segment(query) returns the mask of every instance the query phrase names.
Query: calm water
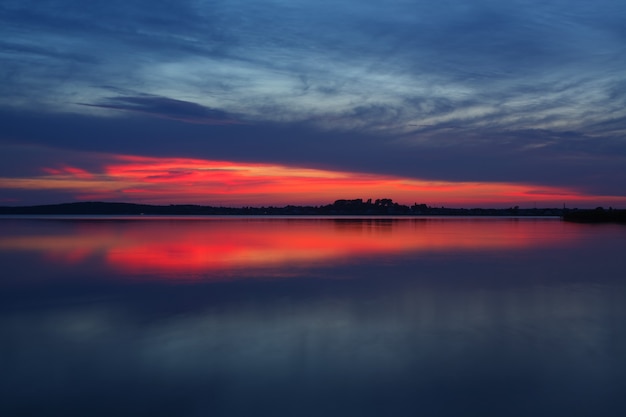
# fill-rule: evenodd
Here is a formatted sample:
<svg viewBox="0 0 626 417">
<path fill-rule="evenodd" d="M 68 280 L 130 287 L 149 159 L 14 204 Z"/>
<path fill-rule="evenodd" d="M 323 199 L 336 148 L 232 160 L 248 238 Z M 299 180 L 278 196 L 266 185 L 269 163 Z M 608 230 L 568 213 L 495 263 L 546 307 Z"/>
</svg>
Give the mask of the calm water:
<svg viewBox="0 0 626 417">
<path fill-rule="evenodd" d="M 0 415 L 81 416 L 625 416 L 626 409 L 626 227 L 617 225 L 577 225 L 553 219 L 382 219 L 140 218 L 0 219 Z"/>
</svg>

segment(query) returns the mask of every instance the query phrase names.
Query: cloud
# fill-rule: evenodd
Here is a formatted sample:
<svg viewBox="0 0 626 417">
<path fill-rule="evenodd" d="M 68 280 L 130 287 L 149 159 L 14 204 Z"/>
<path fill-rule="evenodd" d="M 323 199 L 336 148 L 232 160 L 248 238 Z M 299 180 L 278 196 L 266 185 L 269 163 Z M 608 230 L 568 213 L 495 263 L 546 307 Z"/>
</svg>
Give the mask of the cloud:
<svg viewBox="0 0 626 417">
<path fill-rule="evenodd" d="M 98 104 L 92 104 L 82 103 L 83 105 L 116 110 L 136 112 L 142 113 L 158 117 L 192 123 L 207 124 L 228 124 L 237 123 L 231 116 L 224 112 L 218 110 L 205 107 L 195 103 L 163 97 L 147 96 L 135 96 L 133 97 L 111 97 Z"/>
<path fill-rule="evenodd" d="M 305 2 L 223 2 L 161 1 L 146 8 L 143 2 L 89 3 L 60 0 L 44 4 L 25 1 L 4 6 L 5 39 L 10 39 L 5 75 L 11 75 L 12 86 L 4 102 L 26 104 L 31 101 L 54 108 L 77 112 L 88 111 L 77 103 L 119 107 L 134 98 L 110 98 L 110 88 L 102 87 L 102 80 L 118 89 L 134 89 L 134 97 L 144 101 L 150 96 L 168 98 L 240 115 L 242 119 L 264 122 L 313 122 L 330 129 L 406 130 L 414 124 L 475 123 L 477 114 L 488 124 L 525 123 L 524 129 L 580 123 L 581 116 L 598 123 L 610 112 L 617 112 L 607 91 L 624 79 L 623 70 L 626 60 L 620 52 L 623 33 L 615 23 L 615 16 L 625 11 L 609 0 L 591 8 L 584 2 L 546 5 L 540 2 L 474 2 L 448 1 L 437 5 L 396 1 L 383 5 L 373 2 L 341 1 L 321 4 Z M 361 112 L 366 108 L 378 109 L 386 117 L 373 118 Z M 583 110 L 598 109 L 583 116 Z"/>
</svg>

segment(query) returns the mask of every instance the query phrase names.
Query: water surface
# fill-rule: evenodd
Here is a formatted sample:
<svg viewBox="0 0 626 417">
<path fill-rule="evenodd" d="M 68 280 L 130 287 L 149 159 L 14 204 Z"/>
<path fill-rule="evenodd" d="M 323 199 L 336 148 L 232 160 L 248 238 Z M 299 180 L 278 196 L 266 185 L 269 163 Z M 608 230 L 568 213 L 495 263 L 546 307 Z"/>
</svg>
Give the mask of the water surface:
<svg viewBox="0 0 626 417">
<path fill-rule="evenodd" d="M 98 218 L 0 219 L 0 370 L 0 415 L 273 416 L 471 416 L 626 415 L 626 361 L 626 256 L 626 227 L 617 225 L 579 225 L 554 219 L 474 218 L 331 219 L 327 218 Z"/>
</svg>

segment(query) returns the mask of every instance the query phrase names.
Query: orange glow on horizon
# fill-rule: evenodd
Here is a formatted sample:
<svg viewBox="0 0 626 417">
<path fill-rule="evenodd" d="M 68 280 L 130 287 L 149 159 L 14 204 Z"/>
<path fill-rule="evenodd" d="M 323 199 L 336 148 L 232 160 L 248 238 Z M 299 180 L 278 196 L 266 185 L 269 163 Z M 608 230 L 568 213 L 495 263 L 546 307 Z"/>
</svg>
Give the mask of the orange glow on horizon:
<svg viewBox="0 0 626 417">
<path fill-rule="evenodd" d="M 493 182 L 461 182 L 429 181 L 391 176 L 264 164 L 242 163 L 184 158 L 163 158 L 121 155 L 102 155 L 103 167 L 99 172 L 89 172 L 82 168 L 65 165 L 42 169 L 44 175 L 25 178 L 0 178 L 0 188 L 71 192 L 78 200 L 120 201 L 153 204 L 196 204 L 220 206 L 319 205 L 331 203 L 336 199 L 373 198 L 390 198 L 402 204 L 425 203 L 432 206 L 465 207 L 500 207 L 542 205 L 559 206 L 563 204 L 596 204 L 600 200 L 626 204 L 626 197 L 585 195 L 569 189 L 543 186 Z"/>
</svg>

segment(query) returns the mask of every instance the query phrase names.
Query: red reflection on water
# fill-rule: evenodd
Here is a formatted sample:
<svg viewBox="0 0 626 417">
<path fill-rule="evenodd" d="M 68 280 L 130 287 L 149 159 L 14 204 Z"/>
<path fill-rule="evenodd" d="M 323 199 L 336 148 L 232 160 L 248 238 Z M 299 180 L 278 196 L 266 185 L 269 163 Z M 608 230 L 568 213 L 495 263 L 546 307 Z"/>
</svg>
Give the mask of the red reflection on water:
<svg viewBox="0 0 626 417">
<path fill-rule="evenodd" d="M 166 219 L 117 221 L 103 220 L 78 222 L 73 227 L 42 235 L 17 236 L 9 239 L 0 239 L 0 249 L 39 251 L 46 259 L 65 264 L 77 264 L 93 258 L 101 259 L 109 267 L 126 274 L 151 276 L 155 278 L 206 279 L 213 277 L 246 276 L 260 272 L 276 276 L 295 274 L 303 269 L 319 266 L 326 266 L 384 255 L 456 251 L 509 250 L 554 243 L 575 237 L 563 232 L 563 223 L 556 220 L 454 219 L 358 219 L 214 219 Z"/>
</svg>

